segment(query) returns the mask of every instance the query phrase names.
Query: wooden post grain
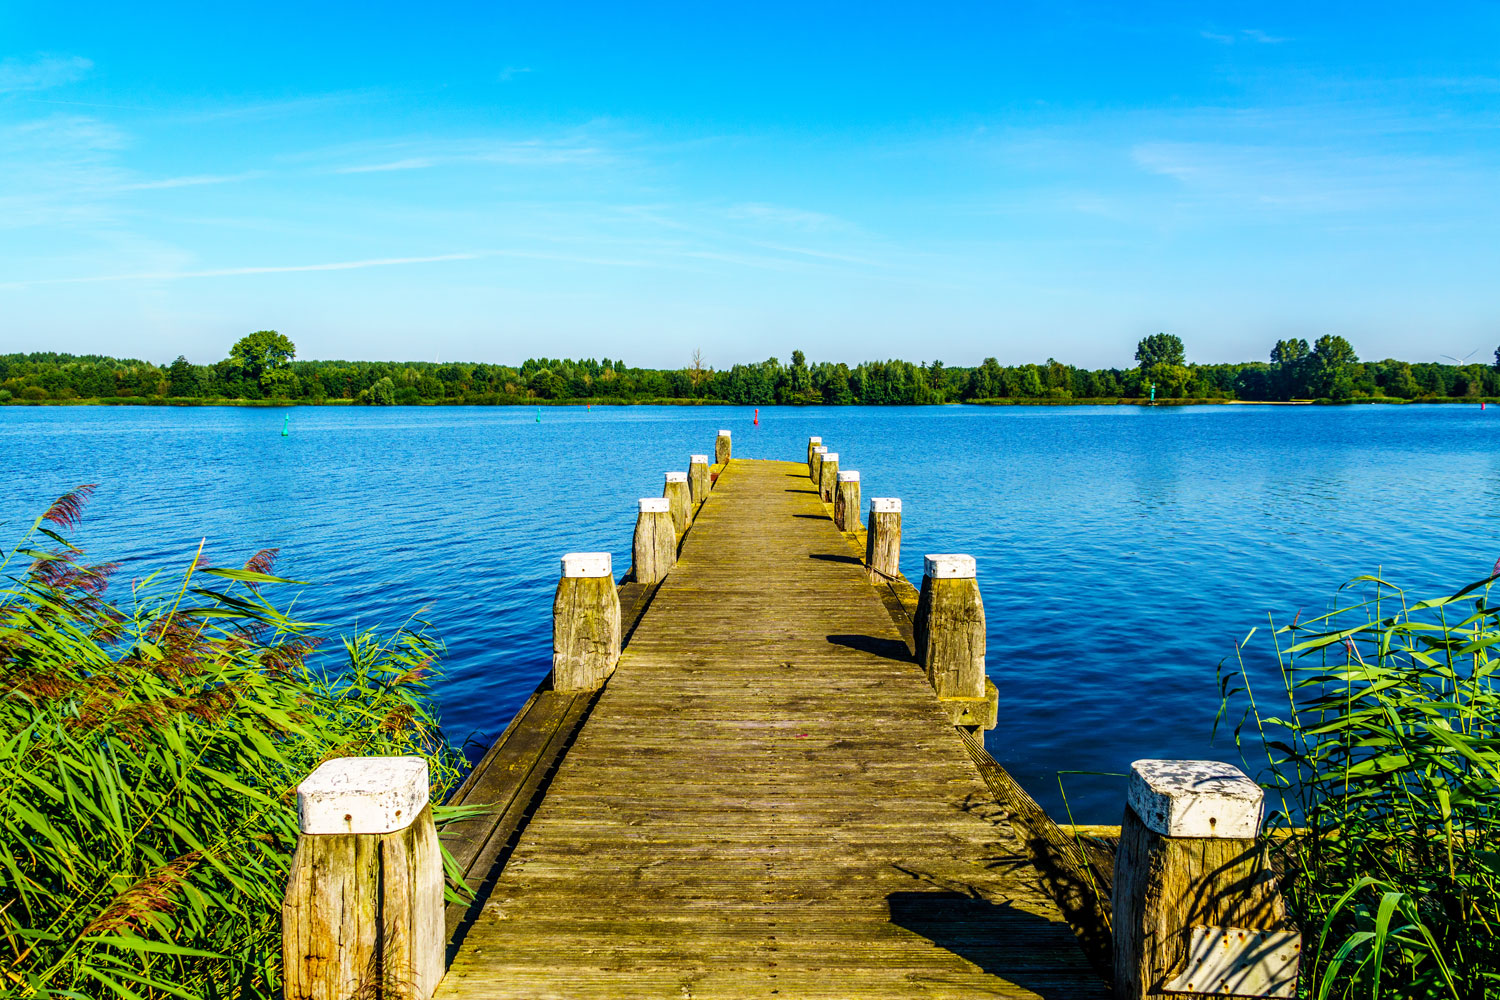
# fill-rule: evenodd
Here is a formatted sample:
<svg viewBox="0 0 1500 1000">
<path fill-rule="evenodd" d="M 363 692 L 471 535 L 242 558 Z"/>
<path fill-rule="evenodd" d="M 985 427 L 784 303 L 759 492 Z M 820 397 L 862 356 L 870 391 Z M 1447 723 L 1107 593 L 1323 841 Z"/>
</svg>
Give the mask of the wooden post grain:
<svg viewBox="0 0 1500 1000">
<path fill-rule="evenodd" d="M 842 470 L 837 473 L 837 482 L 834 503 L 834 517 L 836 525 L 841 531 L 849 532 L 856 531 L 861 527 L 859 518 L 860 510 L 860 472 L 852 470 Z"/>
<path fill-rule="evenodd" d="M 820 485 L 821 465 L 824 458 L 828 452 L 828 447 L 820 445 L 813 449 L 812 462 L 809 469 L 809 478 L 814 485 Z"/>
<path fill-rule="evenodd" d="M 709 461 L 708 455 L 703 454 L 690 455 L 690 463 L 688 475 L 689 492 L 691 504 L 696 507 L 705 501 L 711 488 Z"/>
<path fill-rule="evenodd" d="M 554 601 L 553 616 L 553 689 L 560 692 L 592 691 L 601 687 L 614 670 L 621 652 L 621 611 L 612 571 L 612 559 L 610 553 L 570 553 L 562 557 L 562 570 Z"/>
<path fill-rule="evenodd" d="M 672 518 L 679 538 L 686 530 L 692 520 L 692 507 L 687 472 L 666 472 L 664 479 L 663 497 L 669 500 Z"/>
<path fill-rule="evenodd" d="M 715 464 L 726 465 L 731 459 L 732 450 L 730 430 L 720 429 L 715 442 Z"/>
<path fill-rule="evenodd" d="M 1257 838 L 1262 812 L 1262 790 L 1235 766 L 1213 761 L 1137 760 L 1132 767 L 1112 890 L 1115 997 L 1119 1000 L 1141 1000 L 1185 993 L 1295 997 L 1301 939 L 1289 921 L 1271 867 Z"/>
<path fill-rule="evenodd" d="M 820 466 L 819 491 L 824 502 L 832 504 L 836 492 L 837 476 L 839 465 L 839 454 L 830 452 L 824 455 Z"/>
<path fill-rule="evenodd" d="M 677 534 L 669 499 L 665 497 L 640 498 L 638 502 L 638 515 L 633 542 L 633 577 L 637 582 L 650 585 L 659 582 L 667 575 L 675 564 L 677 551 Z"/>
<path fill-rule="evenodd" d="M 816 447 L 822 444 L 822 438 L 819 436 L 811 436 L 808 441 L 806 461 L 809 467 L 809 475 L 811 472 L 811 466 L 813 458 L 813 452 Z"/>
<path fill-rule="evenodd" d="M 917 654 L 930 682 L 940 698 L 976 699 L 984 697 L 986 638 L 984 612 L 977 582 L 975 561 L 972 556 L 957 554 L 930 554 L 924 557 L 924 572 L 914 624 Z"/>
<path fill-rule="evenodd" d="M 298 786 L 299 836 L 282 905 L 283 995 L 286 1000 L 345 1000 L 357 996 L 380 1000 L 429 1000 L 443 976 L 445 940 L 442 855 L 430 808 L 428 762 L 422 757 L 343 757 L 325 761 Z"/>
<path fill-rule="evenodd" d="M 895 578 L 899 575 L 899 563 L 901 536 L 902 502 L 897 498 L 871 498 L 868 519 L 865 565 L 867 578 L 875 584 Z"/>
</svg>

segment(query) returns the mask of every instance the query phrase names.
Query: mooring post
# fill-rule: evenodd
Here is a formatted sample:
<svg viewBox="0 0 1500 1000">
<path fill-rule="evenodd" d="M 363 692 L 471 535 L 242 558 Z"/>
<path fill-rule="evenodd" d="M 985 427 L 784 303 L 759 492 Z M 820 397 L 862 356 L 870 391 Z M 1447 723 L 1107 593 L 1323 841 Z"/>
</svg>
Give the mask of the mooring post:
<svg viewBox="0 0 1500 1000">
<path fill-rule="evenodd" d="M 665 474 L 663 497 L 669 500 L 672 519 L 679 537 L 685 532 L 691 521 L 692 513 L 687 473 L 670 471 Z"/>
<path fill-rule="evenodd" d="M 976 563 L 972 556 L 960 554 L 929 554 L 924 557 L 924 570 L 914 628 L 919 660 L 939 698 L 973 698 L 983 695 L 986 645 L 985 619 L 976 576 Z"/>
<path fill-rule="evenodd" d="M 695 507 L 700 504 L 707 498 L 711 485 L 708 456 L 704 454 L 690 455 L 690 463 L 688 476 L 689 490 L 691 504 Z"/>
<path fill-rule="evenodd" d="M 865 565 L 867 578 L 874 584 L 896 578 L 899 574 L 902 502 L 897 498 L 871 498 L 868 519 Z"/>
<path fill-rule="evenodd" d="M 720 429 L 718 433 L 715 444 L 715 464 L 725 465 L 730 461 L 732 449 L 731 444 L 731 431 L 726 429 Z"/>
<path fill-rule="evenodd" d="M 820 485 L 821 465 L 824 458 L 828 452 L 828 447 L 820 445 L 813 449 L 812 462 L 809 469 L 809 477 L 814 485 Z"/>
<path fill-rule="evenodd" d="M 986 644 L 985 618 L 976 576 L 976 563 L 972 556 L 960 554 L 930 554 L 924 557 L 924 573 L 913 624 L 916 652 L 934 690 L 955 725 L 986 729 L 995 728 L 998 710 L 998 690 L 987 678 L 985 666 Z"/>
<path fill-rule="evenodd" d="M 677 533 L 668 498 L 664 497 L 639 498 L 638 505 L 639 511 L 633 541 L 633 577 L 637 582 L 650 585 L 658 582 L 666 576 L 675 564 L 677 549 Z"/>
<path fill-rule="evenodd" d="M 830 452 L 824 455 L 820 467 L 818 484 L 821 497 L 825 502 L 832 503 L 836 487 L 839 458 L 839 454 Z"/>
<path fill-rule="evenodd" d="M 612 571 L 612 556 L 606 552 L 565 554 L 562 558 L 562 570 L 554 601 L 552 682 L 554 690 L 561 692 L 591 691 L 600 688 L 615 669 L 621 650 L 621 611 Z"/>
<path fill-rule="evenodd" d="M 337 757 L 320 764 L 297 788 L 299 835 L 282 906 L 283 994 L 285 1000 L 348 1000 L 356 996 L 382 1000 L 429 1000 L 445 972 L 444 880 L 441 851 L 429 803 L 429 771 L 424 757 Z"/>
<path fill-rule="evenodd" d="M 1248 996 L 1295 997 L 1301 938 L 1287 918 L 1273 872 L 1258 841 L 1263 793 L 1259 786 L 1235 766 L 1214 761 L 1136 760 L 1132 765 L 1112 890 L 1115 997 L 1119 1000 L 1142 1000 L 1168 993 L 1209 993 Z"/>
<path fill-rule="evenodd" d="M 836 525 L 841 531 L 849 532 L 858 530 L 860 526 L 859 518 L 860 508 L 860 472 L 851 470 L 842 470 L 837 473 L 837 484 L 834 502 L 834 517 Z"/>
<path fill-rule="evenodd" d="M 822 438 L 819 436 L 810 436 L 807 448 L 807 463 L 809 467 L 809 474 L 811 471 L 811 466 L 813 458 L 813 451 L 817 446 L 822 444 Z"/>
</svg>

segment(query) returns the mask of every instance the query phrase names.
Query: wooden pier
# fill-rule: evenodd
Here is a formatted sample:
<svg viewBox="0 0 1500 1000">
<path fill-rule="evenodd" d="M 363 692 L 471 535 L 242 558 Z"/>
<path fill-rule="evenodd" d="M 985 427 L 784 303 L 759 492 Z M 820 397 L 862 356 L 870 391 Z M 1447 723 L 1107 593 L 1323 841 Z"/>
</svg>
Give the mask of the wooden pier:
<svg viewBox="0 0 1500 1000">
<path fill-rule="evenodd" d="M 809 448 L 808 463 L 729 459 L 729 433 L 721 431 L 711 475 L 704 456 L 694 456 L 686 511 L 678 473 L 667 477 L 669 504 L 641 500 L 636 562 L 650 580 L 613 583 L 605 554 L 567 557 L 557 605 L 554 670 L 450 801 L 478 812 L 442 833 L 472 895 L 437 918 L 434 860 L 410 848 L 433 823 L 417 778 L 391 798 L 390 777 L 360 785 L 357 758 L 332 781 L 312 775 L 298 795 L 322 803 L 323 826 L 305 828 L 295 874 L 284 909 L 288 997 L 335 1000 L 356 996 L 480 1000 L 568 998 L 701 998 L 1108 997 L 1111 859 L 1063 836 L 985 752 L 974 732 L 994 723 L 995 687 L 984 680 L 984 617 L 968 556 L 931 556 L 920 593 L 895 570 L 900 501 L 874 499 L 883 537 L 867 540 L 858 519 L 858 477 Z M 1202 851 L 1167 826 L 1175 808 L 1218 801 L 1171 770 L 1145 776 L 1137 831 L 1126 907 L 1140 926 L 1113 959 L 1118 996 L 1154 996 L 1172 970 L 1216 975 L 1235 992 L 1265 992 L 1207 951 L 1189 954 L 1189 922 L 1279 928 L 1286 915 L 1218 905 L 1245 895 L 1192 865 Z M 1265 870 L 1252 839 L 1219 842 L 1218 855 L 1238 857 L 1244 883 Z M 344 840 L 356 874 L 307 869 Z M 1259 797 L 1219 808 L 1258 828 Z M 1162 871 L 1192 906 L 1160 903 Z M 679 530 L 680 550 L 662 550 L 661 531 Z M 1210 775 L 1239 795 L 1253 783 Z"/>
<path fill-rule="evenodd" d="M 608 682 L 463 940 L 436 996 L 444 998 L 718 997 L 1103 996 L 1102 987 L 993 799 L 893 620 L 798 462 L 731 461 L 695 519 L 675 568 L 657 590 Z"/>
</svg>

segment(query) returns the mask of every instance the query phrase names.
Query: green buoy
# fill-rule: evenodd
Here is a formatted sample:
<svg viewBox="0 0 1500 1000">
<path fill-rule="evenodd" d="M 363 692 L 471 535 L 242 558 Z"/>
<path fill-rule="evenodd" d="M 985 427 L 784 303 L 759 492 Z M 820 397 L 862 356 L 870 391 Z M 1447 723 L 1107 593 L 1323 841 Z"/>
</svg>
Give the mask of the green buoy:
<svg viewBox="0 0 1500 1000">
<path fill-rule="evenodd" d="M 536 408 L 536 415 L 535 422 L 539 424 L 540 422 L 540 410 L 539 405 Z"/>
<path fill-rule="evenodd" d="M 289 436 L 289 413 L 284 418 L 284 424 L 281 433 L 283 437 Z"/>
</svg>

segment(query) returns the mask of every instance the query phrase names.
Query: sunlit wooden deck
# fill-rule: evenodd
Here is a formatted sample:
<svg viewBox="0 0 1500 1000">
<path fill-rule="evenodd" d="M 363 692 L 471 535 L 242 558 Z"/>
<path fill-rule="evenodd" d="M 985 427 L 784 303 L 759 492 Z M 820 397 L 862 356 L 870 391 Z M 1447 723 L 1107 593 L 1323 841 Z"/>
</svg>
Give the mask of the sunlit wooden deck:
<svg viewBox="0 0 1500 1000">
<path fill-rule="evenodd" d="M 450 840 L 481 902 L 450 913 L 451 964 L 436 993 L 439 998 L 814 997 L 841 998 L 934 996 L 1095 997 L 1105 992 L 925 677 L 913 662 L 908 642 L 798 463 L 734 460 L 725 467 L 687 537 L 675 570 L 654 590 L 623 593 L 628 641 L 612 678 L 599 696 L 540 693 L 527 708 L 551 720 L 529 744 L 501 742 L 461 796 L 471 803 L 501 801 L 493 821 L 475 821 Z M 505 812 L 530 816 L 517 838 Z"/>
</svg>

